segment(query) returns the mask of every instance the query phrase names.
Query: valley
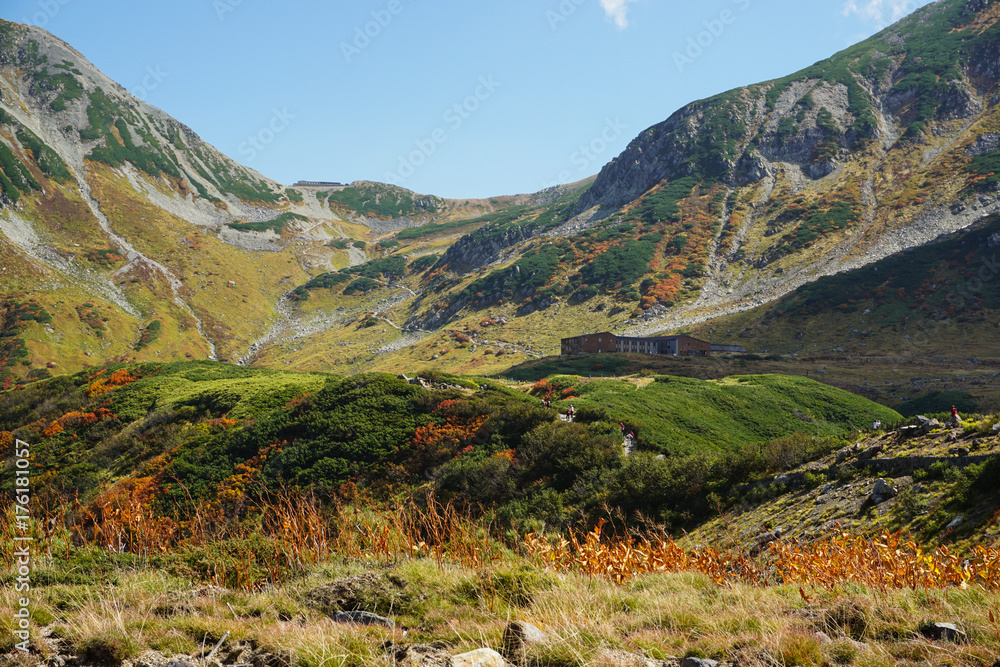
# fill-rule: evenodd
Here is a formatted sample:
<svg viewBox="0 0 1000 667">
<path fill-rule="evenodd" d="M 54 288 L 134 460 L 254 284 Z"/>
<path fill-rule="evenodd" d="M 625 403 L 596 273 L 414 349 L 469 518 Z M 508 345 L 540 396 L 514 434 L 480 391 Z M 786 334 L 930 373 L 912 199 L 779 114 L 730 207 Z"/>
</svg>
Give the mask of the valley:
<svg viewBox="0 0 1000 667">
<path fill-rule="evenodd" d="M 1000 653 L 1000 472 L 1000 5 L 990 0 L 935 0 L 853 46 L 794 73 L 692 101 L 638 135 L 591 177 L 530 193 L 455 200 L 374 181 L 280 183 L 210 146 L 194 129 L 128 92 L 70 45 L 40 28 L 0 19 L 0 459 L 3 463 L 0 555 L 0 663 L 20 667 L 324 667 L 328 665 L 633 665 L 661 667 L 991 664 Z M 635 337 L 680 334 L 741 349 L 701 357 L 614 353 L 562 355 L 561 340 L 595 332 Z"/>
<path fill-rule="evenodd" d="M 693 330 L 765 354 L 897 356 L 917 332 L 867 328 L 847 312 L 810 313 L 818 333 L 775 329 L 774 303 L 793 303 L 826 276 L 851 276 L 960 231 L 989 226 L 1000 208 L 994 167 L 998 126 L 992 43 L 995 19 L 964 2 L 939 2 L 875 36 L 799 73 L 695 102 L 642 133 L 594 178 L 532 194 L 452 201 L 370 181 L 328 186 L 284 186 L 234 162 L 200 140 L 189 128 L 124 92 L 69 47 L 35 29 L 4 23 L 1 131 L 8 151 L 1 245 L 5 258 L 4 309 L 34 297 L 58 325 L 21 321 L 17 359 L 4 356 L 4 374 L 14 383 L 45 372 L 49 363 L 70 371 L 107 360 L 213 359 L 311 371 L 436 368 L 451 372 L 491 373 L 554 353 L 561 338 L 601 328 L 636 335 Z M 933 338 L 987 341 L 996 287 L 989 279 L 982 286 L 983 311 L 959 327 L 932 312 Z M 968 280 L 954 262 L 937 270 L 936 283 L 953 285 Z M 990 350 L 965 340 L 947 357 L 991 357 Z M 932 85 L 914 69 L 920 61 L 953 83 Z M 105 325 L 95 329 L 74 314 L 87 303 Z M 159 334 L 137 344 L 151 324 Z M 506 321 L 484 334 L 483 321 Z M 959 43 L 967 57 L 949 57 Z M 986 247 L 977 260 L 991 266 Z"/>
</svg>

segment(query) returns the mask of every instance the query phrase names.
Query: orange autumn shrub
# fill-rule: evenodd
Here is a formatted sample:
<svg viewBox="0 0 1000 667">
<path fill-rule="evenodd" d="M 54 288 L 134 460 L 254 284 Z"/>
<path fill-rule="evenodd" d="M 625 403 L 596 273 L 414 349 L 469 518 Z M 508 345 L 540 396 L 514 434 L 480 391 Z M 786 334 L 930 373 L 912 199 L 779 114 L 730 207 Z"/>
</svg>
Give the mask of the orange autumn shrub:
<svg viewBox="0 0 1000 667">
<path fill-rule="evenodd" d="M 135 382 L 138 378 L 131 375 L 126 369 L 116 371 L 106 378 L 99 377 L 87 388 L 87 395 L 92 398 L 96 398 L 108 393 L 116 388 Z"/>
<path fill-rule="evenodd" d="M 603 519 L 594 529 L 584 534 L 573 532 L 555 541 L 533 533 L 525 536 L 524 547 L 529 556 L 554 569 L 603 576 L 618 582 L 626 581 L 640 574 L 656 572 L 695 572 L 707 575 L 717 583 L 739 583 L 763 586 L 777 583 L 819 586 L 832 590 L 841 584 L 857 584 L 884 592 L 891 589 L 932 589 L 950 587 L 966 588 L 970 583 L 993 589 L 1000 587 L 1000 550 L 978 545 L 964 558 L 952 553 L 943 545 L 929 552 L 898 534 L 885 533 L 875 539 L 843 533 L 815 542 L 773 541 L 757 556 L 742 552 L 708 548 L 684 549 L 662 534 L 646 537 L 606 538 L 602 533 Z"/>
<path fill-rule="evenodd" d="M 477 432 L 489 417 L 484 415 L 467 418 L 449 416 L 442 422 L 434 422 L 417 428 L 411 441 L 411 451 L 407 453 L 403 466 L 407 472 L 414 474 L 441 464 L 457 455 L 471 451 L 471 444 Z"/>
<path fill-rule="evenodd" d="M 41 434 L 45 437 L 52 437 L 64 431 L 67 427 L 84 428 L 103 420 L 116 417 L 115 415 L 105 408 L 101 407 L 93 412 L 87 413 L 72 411 L 62 416 L 51 423 Z"/>
</svg>

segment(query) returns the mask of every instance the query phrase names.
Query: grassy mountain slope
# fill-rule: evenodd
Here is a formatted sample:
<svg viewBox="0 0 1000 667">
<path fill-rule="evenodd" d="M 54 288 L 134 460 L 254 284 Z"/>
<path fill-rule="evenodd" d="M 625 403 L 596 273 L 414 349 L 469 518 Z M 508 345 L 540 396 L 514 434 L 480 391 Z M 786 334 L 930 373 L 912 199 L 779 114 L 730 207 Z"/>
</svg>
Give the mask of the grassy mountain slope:
<svg viewBox="0 0 1000 667">
<path fill-rule="evenodd" d="M 226 158 L 182 124 L 127 94 L 67 45 L 41 30 L 3 21 L 0 27 L 0 251 L 4 256 L 0 303 L 5 313 L 22 300 L 34 299 L 53 317 L 50 323 L 13 322 L 5 331 L 18 358 L 5 358 L 0 374 L 8 383 L 39 377 L 52 363 L 67 370 L 110 359 L 248 358 L 278 334 L 311 317 L 311 310 L 290 308 L 292 291 L 327 273 L 377 259 L 400 244 L 386 235 L 428 224 L 433 228 L 409 249 L 414 258 L 446 249 L 460 231 L 478 228 L 477 219 L 510 208 L 536 208 L 563 194 L 559 187 L 541 194 L 477 200 L 446 200 L 383 184 L 362 182 L 335 188 L 286 188 Z M 94 316 L 79 318 L 81 309 Z"/>
<path fill-rule="evenodd" d="M 1 125 L 6 205 L 0 216 L 0 251 L 9 259 L 2 286 L 11 305 L 34 297 L 56 324 L 21 320 L 6 330 L 18 352 L 3 372 L 14 382 L 45 374 L 50 363 L 72 370 L 94 361 L 214 358 L 310 371 L 417 370 L 428 368 L 483 375 L 556 352 L 561 337 L 596 329 L 645 334 L 691 326 L 766 304 L 824 276 L 863 267 L 995 215 L 1000 121 L 997 116 L 996 3 L 938 0 L 866 41 L 796 74 L 693 103 L 642 134 L 595 179 L 538 193 L 485 200 L 445 200 L 378 183 L 358 182 L 345 187 L 287 189 L 225 158 L 178 122 L 122 92 L 71 49 L 38 29 L 3 23 Z M 870 349 L 891 347 L 895 338 L 879 328 Z"/>
<path fill-rule="evenodd" d="M 486 372 L 555 352 L 562 336 L 596 330 L 624 331 L 640 335 L 685 327 L 726 314 L 749 310 L 827 275 L 858 268 L 981 221 L 997 210 L 995 153 L 997 149 L 997 10 L 993 4 L 944 0 L 928 6 L 876 36 L 796 74 L 696 102 L 636 138 L 624 154 L 608 165 L 580 198 L 558 214 L 491 221 L 450 247 L 429 270 L 407 279 L 407 294 L 372 291 L 373 298 L 392 299 L 386 320 L 418 336 L 382 329 L 350 359 L 361 367 L 417 369 L 424 365 L 465 372 Z M 320 368 L 315 354 L 298 355 L 307 344 L 299 341 L 265 357 L 269 364 L 281 356 L 307 368 Z M 399 233 L 401 245 L 415 240 L 432 227 Z"/>
<path fill-rule="evenodd" d="M 997 416 L 967 416 L 956 430 L 937 428 L 909 440 L 891 432 L 858 434 L 853 420 L 899 416 L 866 400 L 797 377 L 746 376 L 708 382 L 666 377 L 612 381 L 556 376 L 530 387 L 429 375 L 420 386 L 385 375 L 336 376 L 251 369 L 207 361 L 167 364 L 117 365 L 49 379 L 0 395 L 0 446 L 6 466 L 16 438 L 29 441 L 32 455 L 32 639 L 34 656 L 79 655 L 101 663 L 205 654 L 216 641 L 224 644 L 223 664 L 293 649 L 304 664 L 322 664 L 332 646 L 367 664 L 416 642 L 436 642 L 421 650 L 456 653 L 488 644 L 501 650 L 504 627 L 514 617 L 539 625 L 550 637 L 526 650 L 536 660 L 566 665 L 634 663 L 640 655 L 674 666 L 681 654 L 801 664 L 943 664 L 953 660 L 957 644 L 921 638 L 937 618 L 958 619 L 969 638 L 957 646 L 978 660 L 995 646 L 987 611 L 996 597 Z M 666 404 L 680 411 L 667 458 L 643 450 L 624 456 L 613 420 L 651 413 Z M 391 617 L 408 632 L 330 624 L 327 612 L 362 610 Z M 539 402 L 546 395 L 579 406 L 577 423 L 564 423 Z M 880 474 L 877 465 L 899 465 L 914 457 L 939 457 L 907 474 Z M 729 423 L 732 438 L 695 442 L 712 427 L 696 421 Z M 781 414 L 776 424 L 806 429 L 775 438 L 767 418 Z M 871 499 L 879 475 L 898 495 Z M 992 458 L 965 466 L 966 449 Z M 703 414 L 685 420 L 692 395 Z M 911 529 L 914 542 L 882 531 Z M 0 572 L 5 584 L 17 580 L 13 566 Z M 16 608 L 9 585 L 0 600 Z M 0 642 L 0 653 L 13 653 L 14 641 Z M 9 512 L 1 526 L 14 531 Z"/>
<path fill-rule="evenodd" d="M 357 487 L 379 497 L 428 483 L 441 495 L 518 522 L 540 518 L 560 524 L 593 518 L 603 502 L 612 502 L 628 514 L 637 509 L 679 524 L 694 517 L 692 508 L 703 502 L 704 481 L 694 482 L 691 473 L 713 465 L 727 485 L 769 466 L 762 453 L 783 437 L 821 451 L 863 422 L 899 420 L 897 413 L 845 392 L 806 379 L 777 376 L 734 377 L 712 382 L 663 376 L 651 384 L 555 376 L 525 394 L 501 384 L 432 377 L 425 387 L 379 373 L 345 377 L 243 368 L 210 362 L 177 362 L 169 364 L 116 365 L 48 379 L 1 396 L 0 439 L 8 458 L 15 438 L 30 442 L 38 481 L 52 504 L 73 496 L 96 507 L 131 491 L 155 513 L 181 518 L 192 511 L 190 503 L 236 503 L 253 489 L 295 485 L 310 486 L 326 497 Z M 638 433 L 638 449 L 646 458 L 633 462 L 623 456 L 620 421 Z M 662 473 L 674 479 L 652 498 L 627 492 L 631 485 L 652 483 Z M 556 411 L 572 404 L 579 409 L 576 423 L 561 422 Z M 646 462 L 650 452 L 670 455 L 668 462 Z M 555 407 L 542 406 L 547 395 Z"/>
<path fill-rule="evenodd" d="M 805 356 L 878 356 L 914 360 L 948 357 L 992 359 L 998 355 L 995 344 L 1000 300 L 998 253 L 1000 249 L 1000 220 L 993 218 L 939 241 L 889 257 L 864 268 L 824 278 L 799 289 L 776 302 L 740 314 L 712 320 L 692 328 L 696 334 L 712 336 L 717 339 L 737 341 L 758 351 Z"/>
</svg>

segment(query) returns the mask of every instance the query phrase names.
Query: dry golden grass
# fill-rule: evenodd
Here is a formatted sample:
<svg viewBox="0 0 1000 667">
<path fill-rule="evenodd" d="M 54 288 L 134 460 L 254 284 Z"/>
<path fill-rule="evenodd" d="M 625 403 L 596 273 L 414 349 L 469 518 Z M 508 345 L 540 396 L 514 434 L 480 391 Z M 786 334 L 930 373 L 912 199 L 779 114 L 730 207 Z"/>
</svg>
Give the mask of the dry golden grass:
<svg viewBox="0 0 1000 667">
<path fill-rule="evenodd" d="M 269 499 L 252 531 L 246 523 L 226 523 L 208 507 L 198 509 L 191 523 L 164 534 L 164 524 L 140 523 L 127 502 L 110 503 L 72 532 L 43 529 L 44 520 L 32 523 L 40 576 L 57 577 L 61 551 L 112 544 L 143 555 L 82 583 L 50 583 L 32 588 L 33 624 L 62 639 L 59 646 L 34 634 L 37 653 L 14 664 L 37 664 L 57 652 L 130 659 L 152 652 L 157 656 L 205 656 L 227 633 L 226 650 L 245 645 L 271 653 L 287 652 L 297 666 L 392 664 L 392 643 L 436 643 L 454 654 L 485 646 L 501 648 L 504 626 L 513 619 L 532 623 L 547 633 L 547 642 L 530 648 L 529 656 L 537 665 L 625 665 L 635 654 L 661 661 L 693 654 L 751 665 L 889 665 L 988 664 L 1000 649 L 1000 560 L 996 550 L 974 549 L 966 561 L 942 548 L 928 553 L 892 534 L 873 541 L 842 534 L 812 545 L 774 544 L 755 557 L 734 550 L 682 549 L 663 536 L 610 538 L 602 528 L 549 540 L 533 534 L 510 546 L 496 541 L 488 528 L 431 498 L 383 508 L 346 504 L 323 510 L 310 495 L 288 492 Z M 389 572 L 405 586 L 399 607 L 390 610 L 398 629 L 338 625 L 309 605 L 304 593 L 326 582 L 366 571 Z M 255 534 L 269 538 L 276 551 L 253 556 L 273 569 L 255 577 L 252 561 L 223 563 L 200 578 L 154 555 L 159 551 L 182 554 L 223 541 L 250 539 Z M 964 644 L 928 640 L 920 630 L 937 621 L 956 623 L 968 636 Z M 14 609 L 17 595 L 11 586 L 3 586 L 0 607 Z M 244 590 L 204 585 L 236 580 Z M 9 536 L 14 527 L 8 511 L 0 531 Z M 246 570 L 235 578 L 224 567 Z M 0 626 L 8 625 L 10 614 L 1 615 Z"/>
<path fill-rule="evenodd" d="M 977 546 L 964 558 L 952 553 L 943 544 L 930 552 L 897 534 L 884 534 L 876 539 L 841 533 L 833 537 L 809 543 L 774 541 L 758 556 L 735 550 L 719 550 L 711 548 L 684 549 L 666 536 L 605 539 L 602 533 L 603 522 L 582 536 L 572 532 L 568 539 L 561 537 L 552 540 L 533 534 L 525 536 L 524 547 L 529 556 L 559 571 L 576 571 L 622 583 L 639 574 L 655 572 L 693 572 L 706 575 L 719 584 L 734 582 L 757 586 L 781 582 L 833 589 L 843 584 L 858 584 L 881 592 L 903 588 L 926 590 L 953 587 L 966 588 L 971 582 L 992 590 L 1000 588 L 1000 550 Z"/>
</svg>

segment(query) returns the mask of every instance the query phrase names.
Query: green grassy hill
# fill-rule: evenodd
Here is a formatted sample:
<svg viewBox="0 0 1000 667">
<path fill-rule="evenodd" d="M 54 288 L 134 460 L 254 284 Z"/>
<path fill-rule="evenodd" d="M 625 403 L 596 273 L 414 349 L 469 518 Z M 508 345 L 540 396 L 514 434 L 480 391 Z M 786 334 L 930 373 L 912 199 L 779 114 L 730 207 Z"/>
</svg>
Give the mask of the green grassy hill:
<svg viewBox="0 0 1000 667">
<path fill-rule="evenodd" d="M 801 432 L 817 436 L 841 435 L 864 428 L 875 420 L 894 422 L 902 418 L 895 411 L 845 391 L 801 377 L 772 375 L 746 375 L 708 381 L 684 377 L 658 376 L 648 384 L 612 379 L 589 380 L 568 376 L 558 376 L 540 382 L 535 392 L 565 393 L 570 387 L 572 397 L 562 399 L 561 408 L 571 404 L 584 415 L 601 415 L 612 421 L 623 421 L 634 427 L 642 448 L 663 453 L 692 453 L 700 451 L 736 450 L 743 446 Z"/>
<path fill-rule="evenodd" d="M 344 377 L 251 369 L 210 362 L 178 362 L 167 364 L 118 365 L 52 378 L 0 395 L 0 444 L 9 458 L 15 438 L 31 443 L 33 460 L 51 507 L 70 501 L 99 503 L 110 494 L 139 488 L 152 513 L 182 519 L 202 504 L 237 509 L 253 495 L 288 486 L 310 487 L 329 497 L 355 487 L 380 498 L 425 486 L 476 511 L 488 511 L 515 523 L 541 518 L 555 525 L 595 520 L 609 500 L 627 513 L 637 509 L 630 485 L 669 473 L 682 495 L 640 499 L 644 510 L 668 520 L 680 503 L 703 497 L 708 477 L 725 486 L 770 469 L 766 452 L 790 437 L 806 451 L 823 451 L 868 422 L 900 419 L 893 411 L 843 391 L 801 377 L 747 376 L 708 381 L 662 376 L 652 380 L 595 380 L 560 375 L 518 390 L 503 383 L 429 374 L 424 387 L 382 373 Z M 640 450 L 671 455 L 669 462 L 624 458 L 619 421 L 638 433 Z M 688 460 L 716 471 L 689 485 Z M 558 415 L 571 403 L 577 408 L 577 421 L 566 424 Z M 545 397 L 556 400 L 553 408 L 542 405 Z"/>
</svg>

